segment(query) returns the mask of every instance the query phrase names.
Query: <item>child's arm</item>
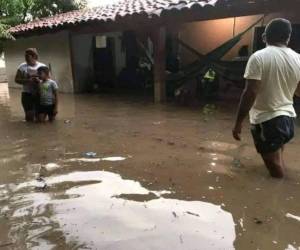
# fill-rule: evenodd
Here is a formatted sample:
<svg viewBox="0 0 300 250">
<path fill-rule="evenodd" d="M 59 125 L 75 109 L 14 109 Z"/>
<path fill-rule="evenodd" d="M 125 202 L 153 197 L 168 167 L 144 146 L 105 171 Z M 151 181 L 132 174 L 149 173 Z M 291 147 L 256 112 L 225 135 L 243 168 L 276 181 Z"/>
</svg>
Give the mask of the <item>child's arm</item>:
<svg viewBox="0 0 300 250">
<path fill-rule="evenodd" d="M 58 112 L 58 86 L 56 82 L 54 81 L 52 81 L 52 89 L 54 97 L 54 114 L 55 116 Z"/>
<path fill-rule="evenodd" d="M 54 93 L 54 114 L 56 115 L 58 112 L 58 92 L 55 88 Z"/>
</svg>

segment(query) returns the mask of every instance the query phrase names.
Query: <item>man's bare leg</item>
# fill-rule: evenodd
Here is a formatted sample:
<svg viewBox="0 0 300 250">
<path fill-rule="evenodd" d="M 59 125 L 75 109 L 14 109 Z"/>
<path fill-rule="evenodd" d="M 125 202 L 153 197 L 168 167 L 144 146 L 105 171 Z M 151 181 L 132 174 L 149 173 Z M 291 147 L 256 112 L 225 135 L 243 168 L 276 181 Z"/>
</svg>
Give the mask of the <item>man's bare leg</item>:
<svg viewBox="0 0 300 250">
<path fill-rule="evenodd" d="M 286 165 L 284 159 L 284 155 L 285 145 L 283 145 L 281 149 L 281 154 L 282 166 L 284 170 L 285 173 L 287 169 L 286 170 Z"/>
<path fill-rule="evenodd" d="M 262 154 L 262 157 L 266 166 L 269 171 L 271 176 L 275 178 L 283 178 L 284 176 L 284 169 L 283 154 L 283 150 L 281 147 L 279 150 L 273 153 Z"/>
</svg>

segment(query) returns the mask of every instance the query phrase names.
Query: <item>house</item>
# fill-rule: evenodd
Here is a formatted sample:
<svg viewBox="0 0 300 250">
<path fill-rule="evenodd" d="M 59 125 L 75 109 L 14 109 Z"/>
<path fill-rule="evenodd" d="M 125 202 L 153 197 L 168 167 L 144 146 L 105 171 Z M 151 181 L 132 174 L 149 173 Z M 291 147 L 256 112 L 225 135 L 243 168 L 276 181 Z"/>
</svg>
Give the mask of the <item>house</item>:
<svg viewBox="0 0 300 250">
<path fill-rule="evenodd" d="M 110 86 L 111 82 L 118 84 L 117 78 L 123 71 L 136 63 L 135 58 L 143 51 L 146 58 L 153 63 L 154 98 L 156 102 L 164 101 L 166 97 L 166 66 L 167 56 L 174 51 L 179 55 L 182 64 L 188 63 L 196 59 L 195 55 L 179 47 L 174 38 L 179 38 L 201 53 L 205 54 L 240 32 L 264 15 L 266 16 L 252 31 L 246 34 L 240 43 L 225 56 L 226 59 L 231 59 L 237 56 L 239 48 L 244 45 L 248 45 L 251 51 L 262 47 L 260 36 L 266 23 L 273 17 L 285 17 L 290 19 L 294 24 L 296 34 L 293 41 L 293 46 L 299 46 L 300 22 L 297 11 L 300 5 L 300 0 L 121 0 L 116 4 L 88 9 L 74 11 L 34 21 L 11 28 L 11 32 L 17 39 L 6 44 L 5 53 L 8 81 L 10 87 L 15 87 L 14 78 L 16 68 L 23 60 L 24 50 L 28 47 L 36 47 L 43 62 L 48 64 L 51 69 L 53 76 L 60 84 L 60 91 L 67 93 L 78 93 L 104 86 Z"/>
</svg>

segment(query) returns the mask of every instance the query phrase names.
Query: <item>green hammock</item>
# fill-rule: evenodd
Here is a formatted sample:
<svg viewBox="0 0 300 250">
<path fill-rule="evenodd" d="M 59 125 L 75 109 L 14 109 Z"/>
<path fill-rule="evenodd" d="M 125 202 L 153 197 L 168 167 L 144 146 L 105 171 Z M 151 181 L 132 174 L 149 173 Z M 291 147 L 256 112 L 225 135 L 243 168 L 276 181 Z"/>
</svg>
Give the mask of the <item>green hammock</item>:
<svg viewBox="0 0 300 250">
<path fill-rule="evenodd" d="M 222 57 L 226 54 L 241 40 L 243 36 L 264 19 L 266 17 L 261 17 L 261 18 L 244 31 L 239 34 L 223 44 L 209 53 L 205 55 L 201 54 L 194 49 L 190 47 L 186 44 L 180 40 L 179 42 L 182 46 L 194 53 L 200 58 L 196 61 L 184 67 L 180 72 L 171 74 L 168 75 L 167 80 L 171 82 L 175 82 L 176 86 L 178 84 L 180 85 L 186 81 L 197 77 L 202 75 L 210 68 L 212 68 L 223 75 L 226 70 L 230 70 L 234 64 L 231 62 L 225 62 L 220 61 Z M 237 61 L 236 68 L 233 72 L 236 71 L 241 75 L 241 63 Z"/>
</svg>

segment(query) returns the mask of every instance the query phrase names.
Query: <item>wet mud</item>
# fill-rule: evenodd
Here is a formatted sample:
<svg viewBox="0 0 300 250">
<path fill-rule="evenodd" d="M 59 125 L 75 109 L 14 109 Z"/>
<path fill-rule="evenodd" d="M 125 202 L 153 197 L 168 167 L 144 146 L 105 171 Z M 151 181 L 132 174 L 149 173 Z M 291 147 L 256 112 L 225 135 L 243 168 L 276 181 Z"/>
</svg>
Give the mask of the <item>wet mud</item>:
<svg viewBox="0 0 300 250">
<path fill-rule="evenodd" d="M 61 95 L 58 121 L 52 124 L 26 124 L 23 120 L 23 112 L 20 105 L 20 90 L 7 90 L 7 85 L 0 83 L 0 249 L 50 249 L 155 250 L 259 249 L 296 249 L 300 249 L 300 169 L 299 164 L 300 134 L 286 148 L 286 159 L 288 167 L 287 177 L 283 180 L 274 180 L 270 178 L 253 146 L 247 125 L 244 130 L 243 140 L 240 144 L 232 140 L 231 131 L 237 100 L 219 102 L 214 112 L 203 112 L 200 108 L 190 109 L 167 105 L 155 105 L 140 98 L 106 95 Z"/>
</svg>

